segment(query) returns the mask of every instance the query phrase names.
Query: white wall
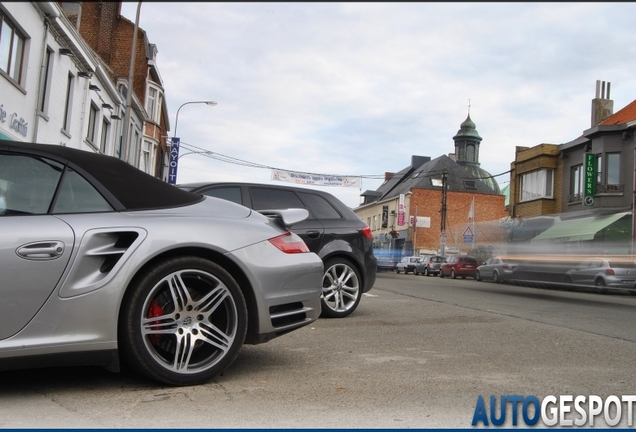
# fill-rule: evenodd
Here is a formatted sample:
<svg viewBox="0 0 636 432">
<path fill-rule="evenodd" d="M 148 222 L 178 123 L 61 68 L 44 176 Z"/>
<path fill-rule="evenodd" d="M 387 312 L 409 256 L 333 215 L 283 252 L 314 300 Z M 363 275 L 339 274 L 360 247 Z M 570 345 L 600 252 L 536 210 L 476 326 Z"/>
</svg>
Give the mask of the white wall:
<svg viewBox="0 0 636 432">
<path fill-rule="evenodd" d="M 117 156 L 122 128 L 125 99 L 109 79 L 99 58 L 90 50 L 77 31 L 66 18 L 56 3 L 52 2 L 0 2 L 0 9 L 20 31 L 25 37 L 25 57 L 21 85 L 17 85 L 4 75 L 0 75 L 0 136 L 18 141 L 58 144 L 90 151 L 99 152 L 104 118 L 110 123 L 108 136 L 104 153 Z M 46 73 L 44 54 L 47 48 L 53 51 L 51 58 L 51 71 L 48 83 L 48 106 L 42 113 L 39 108 L 42 75 Z M 69 72 L 73 75 L 72 109 L 68 130 L 63 130 Z M 89 117 L 91 102 L 98 108 L 94 143 L 87 140 Z M 26 135 L 11 127 L 11 119 L 16 117 L 26 123 Z M 143 125 L 144 119 L 133 110 L 133 123 Z M 59 51 L 61 47 L 69 48 L 74 52 L 74 56 L 61 55 Z M 91 73 L 90 79 L 77 76 L 80 70 Z M 96 85 L 101 91 L 89 90 L 90 83 Z M 49 28 L 45 24 L 45 14 L 49 15 Z M 118 114 L 121 119 L 112 119 L 111 114 Z M 104 108 L 102 104 L 109 104 L 113 109 Z"/>
</svg>

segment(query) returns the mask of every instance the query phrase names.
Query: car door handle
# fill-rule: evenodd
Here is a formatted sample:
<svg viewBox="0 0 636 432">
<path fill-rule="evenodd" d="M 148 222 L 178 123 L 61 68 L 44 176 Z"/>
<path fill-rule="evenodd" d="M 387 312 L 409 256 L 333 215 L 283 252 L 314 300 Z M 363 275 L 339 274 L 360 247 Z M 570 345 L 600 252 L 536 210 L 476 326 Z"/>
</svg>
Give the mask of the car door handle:
<svg viewBox="0 0 636 432">
<path fill-rule="evenodd" d="M 306 234 L 308 237 L 314 239 L 319 238 L 321 232 L 313 230 L 311 231 L 307 231 Z"/>
<path fill-rule="evenodd" d="M 33 260 L 50 260 L 58 258 L 64 253 L 65 247 L 64 243 L 60 241 L 47 241 L 45 242 L 37 242 L 21 246 L 16 251 L 17 255 L 23 258 Z"/>
</svg>

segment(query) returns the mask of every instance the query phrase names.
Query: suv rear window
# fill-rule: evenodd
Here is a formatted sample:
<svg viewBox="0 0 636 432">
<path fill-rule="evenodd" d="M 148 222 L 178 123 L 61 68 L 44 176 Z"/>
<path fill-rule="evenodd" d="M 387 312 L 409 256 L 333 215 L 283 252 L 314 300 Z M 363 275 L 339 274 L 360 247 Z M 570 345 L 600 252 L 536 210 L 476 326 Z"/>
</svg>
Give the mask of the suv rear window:
<svg viewBox="0 0 636 432">
<path fill-rule="evenodd" d="M 314 194 L 306 193 L 299 193 L 299 194 L 309 207 L 310 211 L 315 218 L 323 220 L 330 219 L 341 219 L 342 217 L 330 203 L 322 197 Z"/>
<path fill-rule="evenodd" d="M 234 202 L 238 204 L 243 204 L 241 195 L 241 191 L 239 187 L 220 187 L 217 188 L 206 190 L 202 192 L 204 195 L 223 199 Z"/>
<path fill-rule="evenodd" d="M 290 191 L 274 189 L 252 187 L 250 190 L 252 201 L 252 206 L 254 210 L 280 209 L 295 208 L 306 208 L 298 196 L 294 192 Z"/>
</svg>

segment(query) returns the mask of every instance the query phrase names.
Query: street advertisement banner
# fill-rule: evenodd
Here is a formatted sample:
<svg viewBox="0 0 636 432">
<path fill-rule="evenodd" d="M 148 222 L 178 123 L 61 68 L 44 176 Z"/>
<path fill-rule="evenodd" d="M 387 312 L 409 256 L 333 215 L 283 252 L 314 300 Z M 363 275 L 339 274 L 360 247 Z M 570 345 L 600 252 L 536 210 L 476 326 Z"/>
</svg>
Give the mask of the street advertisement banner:
<svg viewBox="0 0 636 432">
<path fill-rule="evenodd" d="M 405 220 L 405 197 L 404 193 L 399 195 L 398 214 L 398 226 L 404 226 Z"/>
<path fill-rule="evenodd" d="M 359 186 L 360 184 L 360 177 L 335 176 L 323 175 L 280 170 L 271 170 L 271 180 L 274 180 L 299 184 L 322 186 L 350 187 Z"/>
</svg>

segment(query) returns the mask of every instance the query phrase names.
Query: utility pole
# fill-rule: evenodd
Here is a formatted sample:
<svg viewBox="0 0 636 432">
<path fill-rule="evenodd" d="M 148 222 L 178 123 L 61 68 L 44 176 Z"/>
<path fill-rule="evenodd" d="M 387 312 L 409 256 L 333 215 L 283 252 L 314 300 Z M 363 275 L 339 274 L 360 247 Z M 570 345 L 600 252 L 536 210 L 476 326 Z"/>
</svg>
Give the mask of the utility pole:
<svg viewBox="0 0 636 432">
<path fill-rule="evenodd" d="M 417 240 L 417 223 L 418 211 L 418 207 L 416 204 L 415 209 L 415 213 L 413 227 L 413 255 L 415 256 L 419 256 L 419 253 L 416 252 L 417 250 L 416 244 Z"/>
<path fill-rule="evenodd" d="M 441 219 L 441 240 L 442 238 L 441 247 L 441 256 L 445 258 L 446 242 L 446 222 L 447 200 L 447 172 L 448 171 L 444 170 L 442 176 L 442 196 Z"/>
</svg>

